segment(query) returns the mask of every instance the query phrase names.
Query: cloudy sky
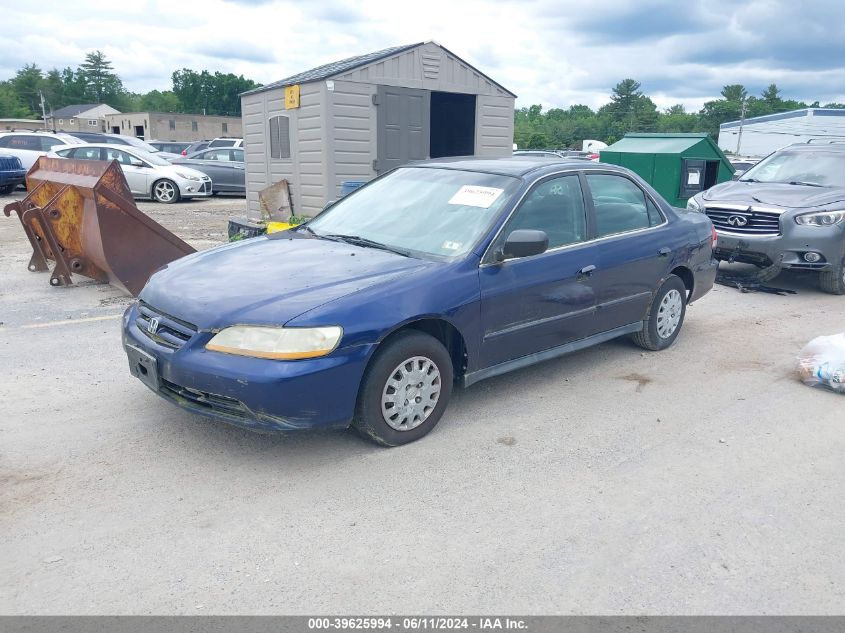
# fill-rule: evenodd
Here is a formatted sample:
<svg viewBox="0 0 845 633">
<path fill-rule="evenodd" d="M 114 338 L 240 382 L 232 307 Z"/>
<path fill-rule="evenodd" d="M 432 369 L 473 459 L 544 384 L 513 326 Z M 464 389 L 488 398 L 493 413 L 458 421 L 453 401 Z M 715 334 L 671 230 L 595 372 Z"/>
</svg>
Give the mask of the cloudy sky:
<svg viewBox="0 0 845 633">
<path fill-rule="evenodd" d="M 694 111 L 729 83 L 744 83 L 754 95 L 774 81 L 788 98 L 845 102 L 845 0 L 485 0 L 431 0 L 412 2 L 398 0 L 135 0 L 125 3 L 113 0 L 3 2 L 0 29 L 0 79 L 9 78 L 23 63 L 36 63 L 43 68 L 78 66 L 87 51 L 104 50 L 129 91 L 169 90 L 171 71 L 184 67 L 242 74 L 264 84 L 327 62 L 396 45 L 435 40 L 519 95 L 517 107 L 540 103 L 547 107 L 584 103 L 593 107 L 606 103 L 610 88 L 623 78 L 634 77 L 661 108 L 680 102 Z"/>
</svg>

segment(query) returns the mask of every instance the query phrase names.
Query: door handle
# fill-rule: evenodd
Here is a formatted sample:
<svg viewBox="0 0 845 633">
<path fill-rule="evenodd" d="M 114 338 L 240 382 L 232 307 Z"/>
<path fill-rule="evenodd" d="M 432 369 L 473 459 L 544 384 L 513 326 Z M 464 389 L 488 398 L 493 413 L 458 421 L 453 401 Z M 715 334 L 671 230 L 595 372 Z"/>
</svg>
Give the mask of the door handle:
<svg viewBox="0 0 845 633">
<path fill-rule="evenodd" d="M 594 265 L 589 265 L 584 267 L 578 272 L 579 276 L 591 276 L 592 273 L 596 270 L 596 266 Z"/>
<path fill-rule="evenodd" d="M 671 254 L 672 250 L 668 247 L 664 247 L 660 249 L 659 248 L 658 255 L 661 257 L 666 257 Z"/>
</svg>

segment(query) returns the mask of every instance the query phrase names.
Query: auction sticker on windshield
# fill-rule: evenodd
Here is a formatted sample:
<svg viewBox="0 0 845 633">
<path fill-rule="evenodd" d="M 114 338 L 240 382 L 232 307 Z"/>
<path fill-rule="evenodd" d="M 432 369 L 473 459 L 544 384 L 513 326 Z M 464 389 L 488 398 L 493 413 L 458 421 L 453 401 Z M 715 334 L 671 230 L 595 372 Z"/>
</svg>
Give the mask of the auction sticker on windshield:
<svg viewBox="0 0 845 633">
<path fill-rule="evenodd" d="M 449 204 L 471 206 L 488 209 L 497 198 L 503 193 L 504 189 L 490 187 L 463 185 L 458 191 L 448 202 Z"/>
</svg>

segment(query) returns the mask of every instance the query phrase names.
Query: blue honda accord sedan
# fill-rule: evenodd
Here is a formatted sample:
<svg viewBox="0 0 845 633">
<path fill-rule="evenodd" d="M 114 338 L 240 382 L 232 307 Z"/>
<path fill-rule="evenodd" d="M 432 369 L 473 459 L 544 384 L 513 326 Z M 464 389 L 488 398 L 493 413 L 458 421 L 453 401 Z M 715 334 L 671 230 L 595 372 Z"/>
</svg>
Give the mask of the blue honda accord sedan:
<svg viewBox="0 0 845 633">
<path fill-rule="evenodd" d="M 191 411 L 254 429 L 287 430 L 353 426 L 380 444 L 394 446 L 416 440 L 432 430 L 445 412 L 454 384 L 465 385 L 628 334 L 643 349 L 660 350 L 672 345 L 681 330 L 687 305 L 713 288 L 715 231 L 706 215 L 672 208 L 649 186 L 624 167 L 532 157 L 497 159 L 438 159 L 395 169 L 335 203 L 306 224 L 291 230 L 234 243 L 184 257 L 154 274 L 123 318 L 123 341 L 132 373 L 160 396 Z"/>
</svg>

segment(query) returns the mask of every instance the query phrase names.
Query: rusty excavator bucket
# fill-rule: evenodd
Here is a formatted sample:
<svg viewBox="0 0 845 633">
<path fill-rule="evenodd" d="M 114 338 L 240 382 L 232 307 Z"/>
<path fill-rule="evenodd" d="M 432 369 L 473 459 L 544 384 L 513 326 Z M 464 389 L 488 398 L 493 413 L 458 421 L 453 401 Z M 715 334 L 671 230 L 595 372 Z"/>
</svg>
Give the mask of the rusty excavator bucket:
<svg viewBox="0 0 845 633">
<path fill-rule="evenodd" d="M 77 274 L 111 284 L 133 296 L 138 294 L 152 273 L 165 264 L 196 251 L 192 247 L 144 214 L 136 206 L 118 162 L 80 160 L 40 157 L 27 176 L 28 196 L 5 206 L 4 212 L 7 217 L 15 211 L 34 250 L 28 268 L 32 271 L 49 271 L 48 259 L 56 262 L 49 279 L 52 286 L 72 285 L 71 274 Z"/>
</svg>

